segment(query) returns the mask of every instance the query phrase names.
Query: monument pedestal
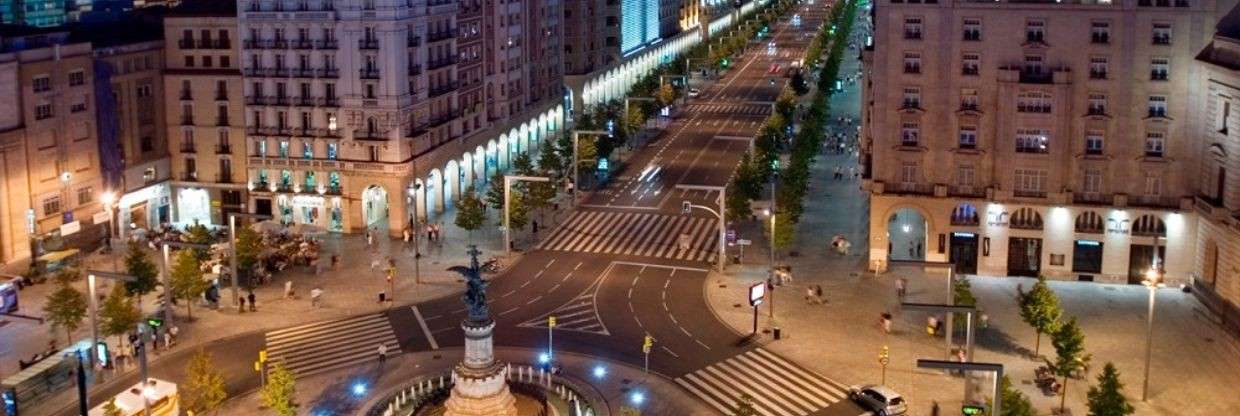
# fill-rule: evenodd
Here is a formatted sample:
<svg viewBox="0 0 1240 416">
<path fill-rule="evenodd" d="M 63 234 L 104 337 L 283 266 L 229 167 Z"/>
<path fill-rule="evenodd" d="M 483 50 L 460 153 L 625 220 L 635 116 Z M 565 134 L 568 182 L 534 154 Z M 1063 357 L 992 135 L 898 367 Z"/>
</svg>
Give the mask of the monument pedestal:
<svg viewBox="0 0 1240 416">
<path fill-rule="evenodd" d="M 492 333 L 495 323 L 490 319 L 486 322 L 475 322 L 467 320 L 461 324 L 465 334 L 465 355 L 462 362 L 456 366 L 453 372 L 454 385 L 451 395 L 445 404 L 445 416 L 517 416 L 516 399 L 511 393 L 507 385 L 507 367 L 493 358 Z"/>
</svg>

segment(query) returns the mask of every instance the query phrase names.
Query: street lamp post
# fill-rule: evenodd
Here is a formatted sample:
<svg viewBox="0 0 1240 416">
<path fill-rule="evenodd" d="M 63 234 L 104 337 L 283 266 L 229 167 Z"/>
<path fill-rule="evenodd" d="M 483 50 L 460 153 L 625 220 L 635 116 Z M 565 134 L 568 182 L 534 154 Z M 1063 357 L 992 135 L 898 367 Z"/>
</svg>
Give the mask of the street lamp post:
<svg viewBox="0 0 1240 416">
<path fill-rule="evenodd" d="M 97 343 L 99 339 L 98 330 L 98 313 L 97 279 L 102 278 L 114 280 L 122 282 L 136 280 L 136 277 L 131 275 L 112 272 L 92 270 L 87 270 L 89 303 L 89 309 L 91 324 L 90 362 L 93 369 L 97 359 Z"/>
<path fill-rule="evenodd" d="M 1147 334 L 1144 371 L 1144 376 L 1142 392 L 1142 402 L 1147 401 L 1148 397 L 1149 377 L 1152 352 L 1152 337 L 1156 298 L 1156 292 L 1158 288 L 1163 286 L 1164 271 L 1158 255 L 1158 237 L 1154 236 L 1154 255 L 1152 267 L 1146 271 L 1146 278 L 1142 283 L 1148 290 Z"/>
<path fill-rule="evenodd" d="M 414 239 L 414 252 L 415 284 L 420 284 L 420 232 L 415 226 L 419 224 L 418 219 L 418 208 L 417 193 L 420 189 L 422 185 L 415 182 L 409 191 L 409 197 L 411 201 L 410 205 L 412 210 L 410 217 L 410 226 Z"/>
<path fill-rule="evenodd" d="M 510 227 L 510 189 L 513 182 L 518 181 L 545 182 L 550 182 L 551 179 L 547 177 L 511 175 L 504 175 L 504 215 L 503 219 L 504 239 L 504 246 L 505 254 L 511 254 Z"/>
<path fill-rule="evenodd" d="M 575 207 L 577 200 L 577 195 L 580 190 L 579 181 L 579 139 L 580 135 L 584 134 L 589 135 L 607 135 L 609 132 L 602 130 L 573 130 L 573 137 L 572 174 L 572 183 L 574 187 L 572 198 L 572 202 Z"/>
<path fill-rule="evenodd" d="M 210 249 L 210 245 L 206 244 L 201 244 L 166 241 L 164 241 L 161 248 L 163 260 L 162 269 L 162 282 L 164 286 L 164 300 L 165 304 L 164 311 L 164 320 L 170 329 L 172 322 L 172 298 L 170 268 L 170 248 L 173 247 L 181 249 L 201 249 L 206 250 Z M 235 257 L 235 253 L 230 245 L 230 255 Z"/>
<path fill-rule="evenodd" d="M 726 223 L 725 211 L 726 195 L 726 187 L 720 186 L 678 185 L 677 184 L 676 189 L 692 190 L 719 191 L 718 201 L 719 207 L 717 211 L 709 207 L 693 204 L 687 200 L 683 202 L 684 208 L 682 213 L 687 214 L 692 209 L 700 209 L 709 212 L 718 218 L 718 248 L 717 269 L 721 274 L 724 270 L 726 251 Z"/>
</svg>

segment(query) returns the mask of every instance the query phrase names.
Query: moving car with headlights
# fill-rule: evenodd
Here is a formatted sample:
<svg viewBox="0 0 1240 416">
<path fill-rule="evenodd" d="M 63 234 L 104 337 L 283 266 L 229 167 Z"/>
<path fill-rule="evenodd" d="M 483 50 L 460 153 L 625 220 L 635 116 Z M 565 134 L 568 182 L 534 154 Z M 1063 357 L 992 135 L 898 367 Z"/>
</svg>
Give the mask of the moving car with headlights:
<svg viewBox="0 0 1240 416">
<path fill-rule="evenodd" d="M 865 409 L 873 412 L 878 416 L 898 416 L 907 414 L 907 405 L 901 395 L 888 387 L 880 385 L 866 385 L 862 386 L 853 386 L 849 388 L 849 398 L 856 403 Z"/>
</svg>

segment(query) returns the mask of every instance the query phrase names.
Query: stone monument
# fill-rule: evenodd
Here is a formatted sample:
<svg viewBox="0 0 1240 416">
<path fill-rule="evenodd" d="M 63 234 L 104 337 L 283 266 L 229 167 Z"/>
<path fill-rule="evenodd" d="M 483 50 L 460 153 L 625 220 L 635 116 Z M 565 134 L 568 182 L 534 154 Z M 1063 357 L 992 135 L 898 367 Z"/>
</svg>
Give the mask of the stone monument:
<svg viewBox="0 0 1240 416">
<path fill-rule="evenodd" d="M 493 358 L 492 333 L 495 325 L 486 302 L 486 283 L 481 277 L 477 255 L 481 253 L 475 247 L 470 245 L 471 267 L 456 266 L 449 269 L 461 274 L 466 279 L 467 289 L 462 298 L 468 309 L 468 314 L 461 324 L 465 337 L 465 352 L 462 362 L 457 364 L 453 372 L 454 386 L 446 403 L 444 416 L 517 416 L 516 400 L 507 384 L 507 366 Z"/>
</svg>

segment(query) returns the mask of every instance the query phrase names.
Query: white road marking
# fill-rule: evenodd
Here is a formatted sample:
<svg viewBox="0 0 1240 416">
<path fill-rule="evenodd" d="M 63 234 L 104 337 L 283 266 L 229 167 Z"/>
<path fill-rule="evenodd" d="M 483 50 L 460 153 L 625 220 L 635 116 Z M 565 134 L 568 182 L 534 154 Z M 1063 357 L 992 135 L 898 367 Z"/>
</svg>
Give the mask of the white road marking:
<svg viewBox="0 0 1240 416">
<path fill-rule="evenodd" d="M 412 306 L 411 308 L 421 328 L 429 343 L 432 350 L 436 350 L 440 348 L 439 347 L 433 335 L 429 329 L 424 319 L 417 306 Z"/>
</svg>

